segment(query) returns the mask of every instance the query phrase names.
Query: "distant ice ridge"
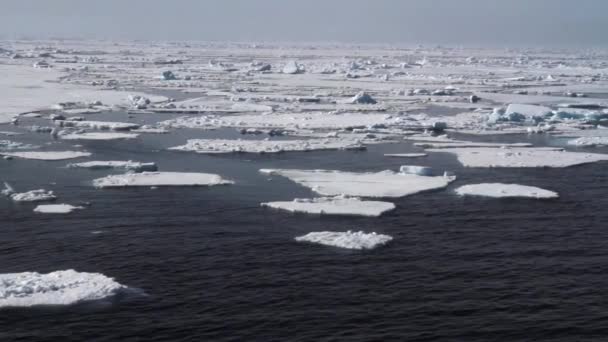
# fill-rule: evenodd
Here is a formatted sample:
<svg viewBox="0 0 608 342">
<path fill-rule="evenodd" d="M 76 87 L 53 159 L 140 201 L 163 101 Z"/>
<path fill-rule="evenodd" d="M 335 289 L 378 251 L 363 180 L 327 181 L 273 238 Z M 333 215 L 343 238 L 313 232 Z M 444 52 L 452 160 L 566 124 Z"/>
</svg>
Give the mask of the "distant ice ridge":
<svg viewBox="0 0 608 342">
<path fill-rule="evenodd" d="M 296 237 L 295 240 L 299 242 L 304 242 L 317 243 L 323 245 L 338 247 L 342 248 L 359 250 L 368 249 L 372 249 L 387 243 L 393 239 L 391 236 L 374 233 L 366 233 L 362 231 L 354 232 L 350 230 L 346 232 L 334 232 L 330 231 L 316 232 L 312 232 L 303 236 Z"/>
<path fill-rule="evenodd" d="M 350 198 L 343 196 L 336 196 L 334 197 L 327 197 L 308 199 L 295 199 L 292 201 L 283 201 L 263 203 L 261 205 L 267 207 L 285 210 L 292 212 L 297 212 L 313 214 L 338 215 L 344 215 L 363 216 L 376 217 L 381 215 L 386 212 L 394 209 L 395 205 L 389 202 L 375 201 L 364 201 L 359 198 Z"/>
<path fill-rule="evenodd" d="M 87 301 L 99 300 L 113 296 L 126 287 L 99 273 L 82 273 L 71 270 L 66 270 L 43 274 L 32 272 L 0 274 L 0 308 L 7 307 L 28 307 L 42 305 L 69 305 Z"/>
<path fill-rule="evenodd" d="M 234 182 L 224 179 L 220 176 L 215 174 L 201 173 L 171 172 L 145 172 L 141 173 L 129 173 L 121 175 L 113 175 L 93 180 L 93 185 L 98 188 L 125 187 L 150 186 L 211 186 L 218 185 L 233 184 Z"/>
<path fill-rule="evenodd" d="M 78 158 L 91 156 L 91 153 L 87 152 L 71 151 L 28 151 L 26 152 L 0 152 L 0 155 L 25 159 L 44 160 L 53 161 Z"/>
<path fill-rule="evenodd" d="M 401 197 L 429 190 L 444 188 L 456 178 L 452 176 L 440 176 L 432 177 L 406 173 L 399 173 L 388 170 L 379 172 L 365 172 L 359 173 L 330 170 L 262 169 L 259 171 L 266 174 L 283 176 L 297 183 L 307 187 L 324 196 L 333 196 L 342 195 L 364 197 Z"/>
<path fill-rule="evenodd" d="M 461 186 L 455 190 L 458 195 L 467 195 L 491 197 L 497 198 L 512 197 L 545 198 L 556 198 L 560 196 L 555 192 L 536 187 L 516 184 L 490 183 L 483 183 L 479 184 L 473 184 Z"/>
<path fill-rule="evenodd" d="M 139 172 L 150 171 L 152 172 L 158 169 L 156 164 L 152 162 L 148 163 L 137 162 L 131 161 L 89 161 L 91 162 L 74 163 L 68 164 L 68 167 L 73 168 L 101 169 L 117 169 L 126 171 Z"/>
<path fill-rule="evenodd" d="M 67 214 L 79 209 L 84 209 L 84 207 L 79 206 L 75 206 L 68 204 L 48 204 L 44 205 L 38 205 L 33 211 L 38 213 L 51 214 Z"/>
<path fill-rule="evenodd" d="M 278 140 L 274 141 L 268 140 L 238 140 L 216 139 L 190 139 L 185 145 L 169 148 L 173 150 L 190 151 L 209 154 L 216 153 L 233 153 L 237 152 L 248 153 L 274 153 L 300 151 L 331 150 L 364 149 L 364 145 L 348 140 L 329 139 L 291 140 Z"/>
</svg>

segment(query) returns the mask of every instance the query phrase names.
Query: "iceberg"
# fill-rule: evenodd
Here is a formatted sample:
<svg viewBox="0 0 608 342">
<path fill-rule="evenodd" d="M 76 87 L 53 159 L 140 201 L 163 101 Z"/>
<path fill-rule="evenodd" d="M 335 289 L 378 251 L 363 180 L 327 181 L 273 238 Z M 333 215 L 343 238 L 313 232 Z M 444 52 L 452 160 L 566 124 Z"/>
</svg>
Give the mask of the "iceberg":
<svg viewBox="0 0 608 342">
<path fill-rule="evenodd" d="M 301 236 L 295 238 L 296 241 L 301 242 L 317 243 L 323 245 L 357 250 L 372 249 L 382 245 L 384 245 L 393 239 L 392 237 L 388 235 L 378 234 L 374 232 L 370 233 L 366 233 L 362 231 L 354 232 L 350 230 L 346 232 L 336 232 L 330 231 L 314 232 Z"/>
<path fill-rule="evenodd" d="M 292 201 L 282 201 L 262 203 L 262 206 L 294 212 L 314 214 L 337 215 L 348 215 L 359 216 L 376 217 L 394 209 L 395 205 L 389 202 L 373 201 L 365 201 L 355 197 L 351 198 L 343 196 L 337 196 L 333 197 L 327 197 L 308 199 L 295 199 Z"/>
<path fill-rule="evenodd" d="M 556 198 L 560 196 L 555 192 L 536 187 L 516 184 L 490 183 L 482 183 L 480 184 L 473 184 L 461 186 L 455 190 L 456 193 L 463 196 L 466 195 L 481 196 L 499 198 L 513 197 L 542 198 Z"/>
<path fill-rule="evenodd" d="M 342 195 L 358 197 L 402 197 L 425 191 L 444 188 L 456 178 L 452 176 L 429 177 L 413 174 L 397 173 L 389 170 L 378 172 L 364 172 L 360 173 L 329 170 L 261 169 L 260 173 L 283 176 L 324 196 L 335 196 Z"/>
<path fill-rule="evenodd" d="M 150 186 L 213 186 L 218 185 L 233 184 L 234 182 L 224 179 L 220 176 L 215 174 L 201 173 L 171 172 L 145 172 L 141 173 L 129 173 L 121 175 L 113 175 L 93 180 L 93 185 L 98 188 L 127 187 Z"/>
<path fill-rule="evenodd" d="M 101 300 L 115 295 L 126 287 L 99 273 L 83 273 L 72 270 L 66 270 L 43 274 L 31 272 L 0 274 L 0 308 L 11 307 L 29 307 L 43 305 L 70 305 L 88 301 Z"/>
</svg>

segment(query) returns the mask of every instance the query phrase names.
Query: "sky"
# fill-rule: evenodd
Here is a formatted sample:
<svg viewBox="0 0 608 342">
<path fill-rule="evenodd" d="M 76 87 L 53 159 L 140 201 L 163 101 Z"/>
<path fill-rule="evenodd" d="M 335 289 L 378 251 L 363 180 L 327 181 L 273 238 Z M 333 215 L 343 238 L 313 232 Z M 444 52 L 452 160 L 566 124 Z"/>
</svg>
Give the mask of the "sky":
<svg viewBox="0 0 608 342">
<path fill-rule="evenodd" d="M 247 41 L 266 42 L 333 42 L 431 44 L 489 46 L 608 46 L 608 0 L 192 0 L 0 0 L 0 39 L 26 38 L 47 38 L 51 37 L 129 40 L 137 39 L 150 40 Z"/>
</svg>

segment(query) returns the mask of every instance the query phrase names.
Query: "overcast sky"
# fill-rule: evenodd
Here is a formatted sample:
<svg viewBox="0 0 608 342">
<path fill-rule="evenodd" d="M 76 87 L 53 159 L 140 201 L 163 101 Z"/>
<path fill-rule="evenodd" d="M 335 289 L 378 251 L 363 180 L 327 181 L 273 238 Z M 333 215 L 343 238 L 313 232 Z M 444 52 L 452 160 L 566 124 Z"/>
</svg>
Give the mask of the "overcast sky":
<svg viewBox="0 0 608 342">
<path fill-rule="evenodd" d="M 47 37 L 167 40 L 268 41 L 297 42 L 334 41 L 373 43 L 382 43 L 517 46 L 543 45 L 586 46 L 608 46 L 608 0 L 193 0 L 0 0 L 0 36 L 8 39 L 23 37 L 43 38 Z"/>
</svg>

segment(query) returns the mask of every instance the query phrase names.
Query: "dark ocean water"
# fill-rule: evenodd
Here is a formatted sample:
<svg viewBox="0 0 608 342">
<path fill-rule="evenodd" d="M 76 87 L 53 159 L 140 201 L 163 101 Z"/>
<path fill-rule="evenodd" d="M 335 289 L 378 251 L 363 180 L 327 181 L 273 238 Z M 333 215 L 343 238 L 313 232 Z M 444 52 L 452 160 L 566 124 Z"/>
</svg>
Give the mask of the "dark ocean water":
<svg viewBox="0 0 608 342">
<path fill-rule="evenodd" d="M 182 130 L 166 135 L 144 135 L 136 141 L 82 142 L 83 148 L 95 154 L 90 160 L 132 160 L 157 162 L 161 170 L 213 172 L 236 181 L 236 185 L 207 188 L 180 188 L 97 190 L 89 182 L 109 172 L 63 168 L 69 161 L 50 162 L 25 160 L 0 161 L 0 179 L 23 191 L 42 187 L 56 192 L 61 203 L 92 202 L 89 208 L 66 215 L 40 215 L 32 212 L 33 205 L 12 203 L 0 198 L 0 273 L 75 269 L 82 272 L 99 272 L 136 290 L 102 302 L 63 307 L 0 310 L 0 341 L 608 341 L 608 162 L 559 169 L 465 169 L 450 154 L 435 154 L 419 159 L 386 158 L 382 154 L 420 151 L 409 143 L 370 146 L 367 151 L 350 151 L 211 156 L 165 151 L 165 147 L 185 143 L 185 137 L 214 137 L 235 134 L 231 131 L 210 132 Z M 401 164 L 418 164 L 456 172 L 458 179 L 446 189 L 394 200 L 398 209 L 380 218 L 334 217 L 284 213 L 259 207 L 260 202 L 314 196 L 309 190 L 287 180 L 257 173 L 260 168 L 320 168 L 359 171 L 396 170 Z M 350 229 L 374 231 L 395 237 L 388 245 L 369 251 L 354 251 L 295 242 L 294 237 L 313 231 Z M 559 191 L 561 198 L 552 200 L 460 198 L 452 190 L 465 183 L 486 182 L 515 182 Z M 518 137 L 483 137 L 487 140 L 529 140 L 540 145 L 551 144 L 544 136 Z M 46 134 L 29 134 L 13 140 L 40 142 L 50 141 Z M 58 149 L 67 143 L 57 142 L 43 148 Z"/>
</svg>

